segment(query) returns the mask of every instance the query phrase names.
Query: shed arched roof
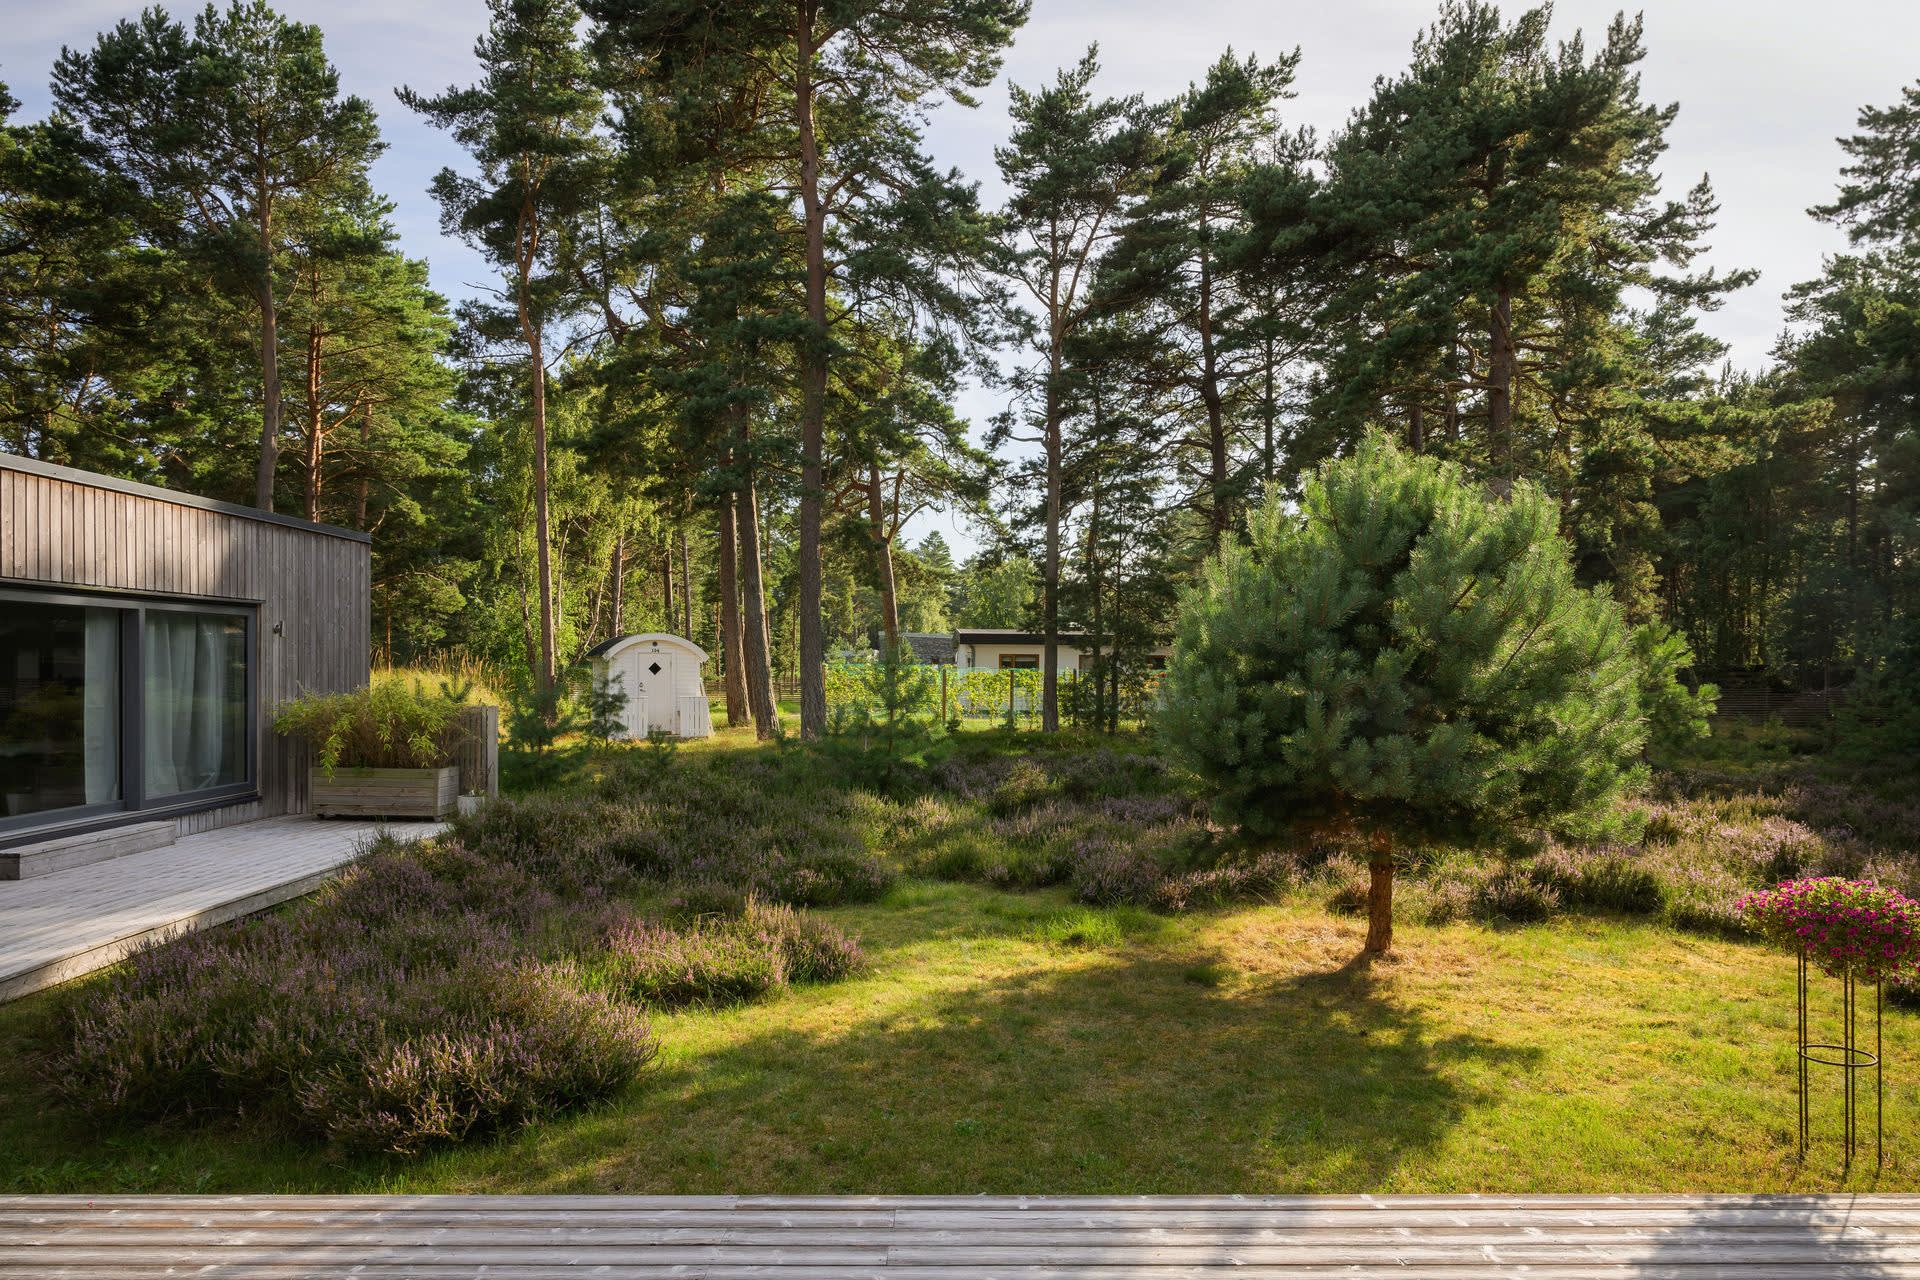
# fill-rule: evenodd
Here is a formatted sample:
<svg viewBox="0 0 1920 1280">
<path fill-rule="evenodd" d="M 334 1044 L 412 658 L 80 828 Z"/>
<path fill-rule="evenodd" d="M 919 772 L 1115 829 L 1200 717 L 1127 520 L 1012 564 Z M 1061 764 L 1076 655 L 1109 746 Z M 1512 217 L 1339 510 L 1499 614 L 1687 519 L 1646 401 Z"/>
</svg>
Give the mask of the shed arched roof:
<svg viewBox="0 0 1920 1280">
<path fill-rule="evenodd" d="M 670 633 L 636 633 L 611 638 L 591 648 L 585 656 L 589 658 L 610 658 L 628 649 L 655 642 L 691 651 L 703 664 L 709 656 L 703 648 L 688 638 Z"/>
</svg>

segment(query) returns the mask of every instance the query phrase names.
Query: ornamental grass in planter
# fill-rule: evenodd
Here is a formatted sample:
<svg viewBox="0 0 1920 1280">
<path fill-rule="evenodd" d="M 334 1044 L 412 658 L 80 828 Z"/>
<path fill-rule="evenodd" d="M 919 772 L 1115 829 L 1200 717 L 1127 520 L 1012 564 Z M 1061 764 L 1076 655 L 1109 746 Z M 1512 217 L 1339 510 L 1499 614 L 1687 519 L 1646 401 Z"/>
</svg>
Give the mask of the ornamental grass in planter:
<svg viewBox="0 0 1920 1280">
<path fill-rule="evenodd" d="M 466 736 L 460 721 L 463 702 L 443 692 L 429 692 L 419 681 L 376 680 L 366 688 L 347 693 L 305 695 L 280 705 L 273 724 L 279 734 L 304 738 L 311 746 L 310 799 L 312 812 L 320 816 L 401 817 L 440 818 L 455 808 L 458 789 L 457 753 Z"/>
</svg>

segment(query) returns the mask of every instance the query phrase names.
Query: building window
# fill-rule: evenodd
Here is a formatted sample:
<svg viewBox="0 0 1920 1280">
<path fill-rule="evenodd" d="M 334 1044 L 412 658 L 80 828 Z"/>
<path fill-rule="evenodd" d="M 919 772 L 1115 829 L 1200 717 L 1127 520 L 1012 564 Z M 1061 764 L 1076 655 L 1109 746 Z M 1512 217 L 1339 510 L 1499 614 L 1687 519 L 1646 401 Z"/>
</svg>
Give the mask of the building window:
<svg viewBox="0 0 1920 1280">
<path fill-rule="evenodd" d="M 1002 654 L 999 659 L 999 667 L 1003 670 L 1025 670 L 1038 669 L 1040 665 L 1039 654 Z"/>
<path fill-rule="evenodd" d="M 1147 662 L 1147 669 L 1154 671 L 1164 671 L 1167 666 L 1167 656 L 1159 654 L 1149 655 Z"/>
<path fill-rule="evenodd" d="M 0 611 L 0 819 L 116 805 L 121 799 L 121 619 L 116 609 L 9 600 Z"/>
<path fill-rule="evenodd" d="M 237 798 L 252 791 L 255 769 L 253 614 L 249 609 L 177 606 L 166 602 L 0 590 L 0 831 Z"/>
</svg>

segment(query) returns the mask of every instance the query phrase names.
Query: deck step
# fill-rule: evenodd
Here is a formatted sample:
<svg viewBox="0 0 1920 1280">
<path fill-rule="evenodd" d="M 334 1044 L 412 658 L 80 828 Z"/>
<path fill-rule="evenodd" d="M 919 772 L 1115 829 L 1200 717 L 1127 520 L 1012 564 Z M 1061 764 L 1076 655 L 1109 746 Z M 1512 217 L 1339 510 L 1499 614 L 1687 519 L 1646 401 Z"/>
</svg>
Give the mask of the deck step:
<svg viewBox="0 0 1920 1280">
<path fill-rule="evenodd" d="M 0 850 L 0 880 L 19 880 L 90 865 L 127 855 L 173 845 L 175 838 L 175 823 L 171 820 L 141 823 L 51 839 L 23 846 Z"/>
</svg>

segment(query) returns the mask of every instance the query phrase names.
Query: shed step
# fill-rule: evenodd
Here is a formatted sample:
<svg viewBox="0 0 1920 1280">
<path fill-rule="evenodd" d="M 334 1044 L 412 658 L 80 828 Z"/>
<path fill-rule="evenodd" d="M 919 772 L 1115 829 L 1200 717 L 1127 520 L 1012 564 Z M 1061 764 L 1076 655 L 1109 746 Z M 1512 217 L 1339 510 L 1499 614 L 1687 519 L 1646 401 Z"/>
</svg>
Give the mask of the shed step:
<svg viewBox="0 0 1920 1280">
<path fill-rule="evenodd" d="M 0 850 L 0 880 L 20 880 L 93 864 L 118 857 L 173 845 L 175 837 L 175 823 L 171 820 L 141 823 L 51 839 L 37 843 Z"/>
</svg>

